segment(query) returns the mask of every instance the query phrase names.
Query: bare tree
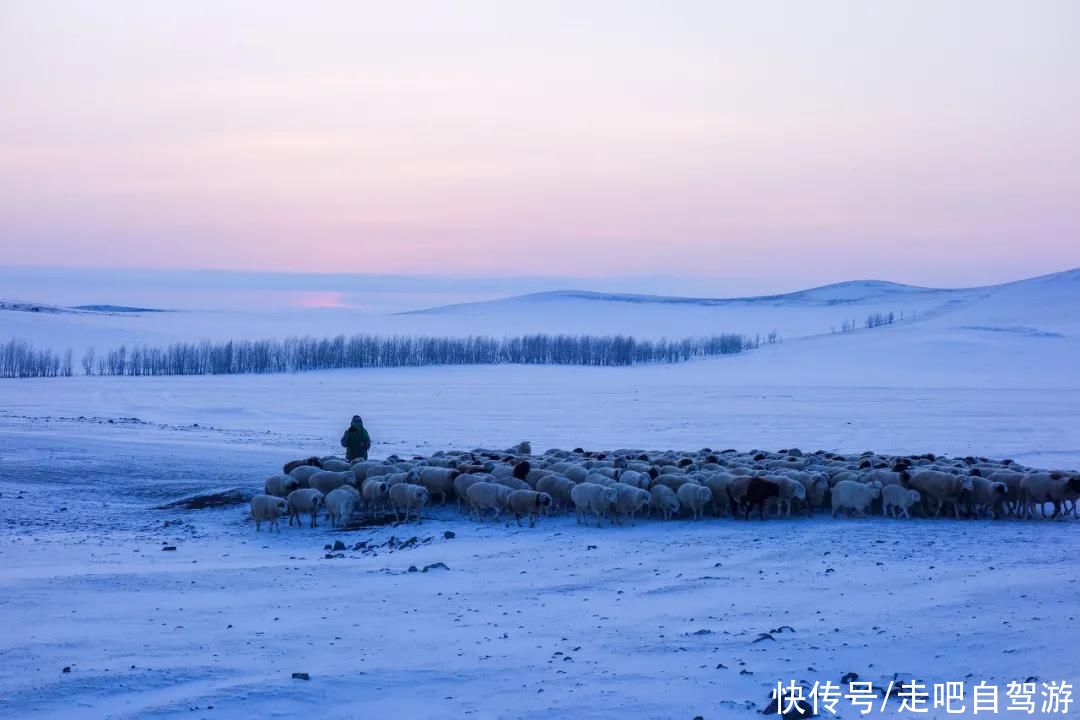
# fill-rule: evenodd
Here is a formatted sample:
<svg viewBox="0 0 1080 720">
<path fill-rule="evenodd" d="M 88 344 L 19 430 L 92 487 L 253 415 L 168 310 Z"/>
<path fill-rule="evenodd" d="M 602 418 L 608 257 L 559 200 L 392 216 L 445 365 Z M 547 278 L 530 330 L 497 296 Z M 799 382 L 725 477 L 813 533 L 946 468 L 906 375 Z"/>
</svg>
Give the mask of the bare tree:
<svg viewBox="0 0 1080 720">
<path fill-rule="evenodd" d="M 85 352 L 82 359 L 82 366 L 84 374 L 88 376 L 93 374 L 95 355 L 95 348 L 90 345 Z"/>
</svg>

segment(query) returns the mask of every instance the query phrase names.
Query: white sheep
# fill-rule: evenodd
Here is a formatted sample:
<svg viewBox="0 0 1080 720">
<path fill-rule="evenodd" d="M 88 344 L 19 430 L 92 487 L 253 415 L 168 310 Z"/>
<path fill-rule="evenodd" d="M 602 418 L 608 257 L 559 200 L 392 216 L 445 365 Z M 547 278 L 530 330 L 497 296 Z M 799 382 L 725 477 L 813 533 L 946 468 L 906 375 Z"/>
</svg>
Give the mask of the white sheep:
<svg viewBox="0 0 1080 720">
<path fill-rule="evenodd" d="M 550 494 L 524 489 L 512 491 L 507 497 L 506 504 L 508 511 L 513 514 L 518 525 L 521 525 L 520 520 L 522 515 L 526 515 L 529 519 L 529 528 L 534 527 L 538 516 L 540 512 L 550 506 L 553 500 Z"/>
<path fill-rule="evenodd" d="M 483 514 L 488 510 L 493 511 L 497 522 L 501 511 L 505 510 L 508 497 L 514 490 L 504 485 L 492 482 L 479 482 L 471 485 L 466 491 L 466 496 L 470 510 L 470 518 L 475 512 L 478 522 L 483 522 Z"/>
<path fill-rule="evenodd" d="M 404 517 L 404 521 L 408 522 L 410 513 L 415 513 L 418 524 L 422 522 L 420 511 L 429 501 L 429 492 L 424 486 L 405 483 L 400 483 L 389 487 L 389 501 L 397 522 L 399 518 L 398 514 L 400 510 Z"/>
<path fill-rule="evenodd" d="M 379 477 L 375 477 L 364 481 L 361 487 L 361 495 L 364 502 L 371 512 L 371 517 L 375 519 L 377 510 L 381 508 L 384 510 L 389 497 L 389 485 Z"/>
<path fill-rule="evenodd" d="M 975 476 L 971 478 L 972 484 L 972 493 L 971 498 L 974 511 L 977 516 L 985 513 L 990 515 L 992 519 L 997 519 L 1008 494 L 1008 487 L 1004 482 L 994 481 L 987 478 Z"/>
<path fill-rule="evenodd" d="M 549 469 L 532 467 L 527 475 L 525 479 L 531 486 L 535 488 L 540 479 L 544 477 L 555 473 Z"/>
<path fill-rule="evenodd" d="M 828 474 L 819 472 L 811 473 L 803 472 L 797 478 L 803 485 L 806 490 L 808 509 L 810 512 L 814 509 L 823 509 L 824 507 L 826 493 L 830 490 L 829 478 Z"/>
<path fill-rule="evenodd" d="M 311 465 L 303 465 L 295 468 L 287 474 L 295 478 L 299 481 L 299 489 L 309 488 L 308 479 L 314 474 L 323 470 L 320 467 Z"/>
<path fill-rule="evenodd" d="M 266 495 L 271 495 L 283 498 L 288 496 L 292 491 L 300 488 L 300 481 L 293 476 L 281 474 L 276 474 L 268 477 L 264 483 L 264 491 Z"/>
<path fill-rule="evenodd" d="M 318 490 L 325 495 L 329 494 L 331 491 L 347 484 L 354 484 L 356 480 L 355 476 L 351 470 L 339 471 L 331 471 L 323 470 L 311 475 L 308 481 L 308 487 Z"/>
<path fill-rule="evenodd" d="M 489 474 L 473 473 L 462 473 L 457 476 L 453 482 L 454 491 L 459 510 L 463 511 L 467 505 L 467 489 L 478 482 L 494 482 L 494 477 Z"/>
<path fill-rule="evenodd" d="M 609 486 L 616 490 L 617 497 L 613 507 L 615 523 L 622 525 L 621 518 L 627 515 L 634 526 L 637 513 L 643 510 L 650 505 L 651 497 L 649 491 L 624 483 L 616 482 Z"/>
<path fill-rule="evenodd" d="M 708 487 L 692 482 L 688 482 L 679 486 L 676 493 L 680 506 L 690 510 L 692 519 L 696 520 L 701 519 L 704 515 L 704 510 L 712 500 L 712 492 Z"/>
<path fill-rule="evenodd" d="M 890 485 L 905 485 L 909 479 L 909 475 L 906 471 L 900 472 L 896 472 L 886 469 L 872 469 L 863 474 L 859 481 L 865 483 L 875 481 L 879 482 L 883 487 Z"/>
<path fill-rule="evenodd" d="M 397 472 L 399 471 L 395 466 L 383 463 L 369 466 L 364 473 L 364 479 L 382 476 Z"/>
<path fill-rule="evenodd" d="M 671 473 L 669 472 L 660 474 L 651 482 L 650 487 L 660 484 L 665 485 L 677 492 L 682 485 L 689 483 L 694 484 L 698 484 L 694 479 L 685 474 Z"/>
<path fill-rule="evenodd" d="M 336 458 L 327 458 L 322 460 L 322 465 L 324 470 L 335 471 L 342 471 L 349 470 L 353 467 L 350 463 L 344 460 Z"/>
<path fill-rule="evenodd" d="M 589 474 L 589 470 L 579 465 L 570 464 L 563 470 L 557 471 L 577 483 L 581 483 L 585 482 Z"/>
<path fill-rule="evenodd" d="M 346 525 L 356 510 L 360 502 L 360 494 L 352 485 L 343 485 L 326 494 L 324 504 L 326 513 L 333 527 L 338 527 Z"/>
<path fill-rule="evenodd" d="M 272 532 L 275 528 L 280 532 L 278 521 L 281 516 L 288 514 L 289 506 L 286 500 L 280 497 L 268 494 L 260 494 L 253 496 L 250 504 L 251 514 L 255 522 L 257 531 L 261 530 L 261 521 L 270 521 L 270 531 Z"/>
<path fill-rule="evenodd" d="M 835 517 L 840 510 L 862 514 L 867 514 L 873 501 L 881 496 L 882 485 L 875 480 L 865 484 L 851 480 L 842 480 L 833 487 L 832 494 L 832 516 Z"/>
<path fill-rule="evenodd" d="M 560 474 L 550 474 L 539 479 L 535 487 L 537 491 L 547 493 L 551 495 L 556 505 L 561 508 L 568 509 L 574 505 L 571 495 L 572 488 L 577 484 L 568 478 Z"/>
<path fill-rule="evenodd" d="M 936 501 L 937 507 L 933 517 L 939 517 L 942 510 L 946 504 L 952 505 L 956 518 L 960 519 L 960 505 L 965 493 L 971 493 L 973 486 L 971 476 L 953 475 L 945 472 L 934 470 L 920 470 L 910 476 L 909 487 L 919 490 L 923 498 L 924 505 L 932 500 Z"/>
<path fill-rule="evenodd" d="M 641 489 L 647 490 L 650 489 L 652 477 L 646 472 L 642 472 L 631 470 L 623 470 L 618 477 L 619 482 L 634 486 Z"/>
<path fill-rule="evenodd" d="M 302 488 L 294 491 L 286 498 L 290 515 L 289 525 L 292 526 L 294 517 L 298 527 L 301 526 L 300 515 L 305 512 L 310 513 L 310 527 L 317 527 L 317 516 L 324 503 L 324 495 L 316 489 L 310 488 Z"/>
<path fill-rule="evenodd" d="M 659 511 L 665 520 L 669 520 L 680 512 L 680 505 L 675 492 L 669 487 L 665 485 L 658 485 L 649 490 L 651 507 L 654 513 Z"/>
<path fill-rule="evenodd" d="M 712 494 L 712 498 L 710 504 L 714 515 L 719 516 L 729 514 L 731 511 L 727 487 L 729 483 L 736 477 L 725 472 L 709 472 L 702 481 L 702 485 L 709 488 Z"/>
<path fill-rule="evenodd" d="M 858 482 L 862 479 L 860 475 L 857 471 L 850 469 L 844 469 L 831 473 L 829 481 L 831 486 L 835 487 L 836 484 L 843 481 L 853 481 Z"/>
<path fill-rule="evenodd" d="M 448 501 L 454 485 L 455 480 L 461 473 L 456 469 L 433 467 L 423 467 L 418 469 L 416 483 L 426 487 L 433 502 L 436 495 L 440 497 L 441 504 L 445 505 Z"/>
<path fill-rule="evenodd" d="M 790 517 L 792 502 L 796 501 L 803 505 L 806 500 L 806 488 L 801 482 L 786 475 L 766 475 L 764 478 L 778 485 L 780 493 L 776 499 L 777 517 Z"/>
<path fill-rule="evenodd" d="M 1033 516 L 1035 507 L 1038 506 L 1042 517 L 1046 517 L 1045 504 L 1052 503 L 1054 508 L 1052 519 L 1061 515 L 1062 505 L 1073 494 L 1080 492 L 1080 478 L 1074 477 L 1067 473 L 1059 472 L 1032 472 L 1026 474 L 1020 484 L 1021 497 L 1024 504 L 1024 514 L 1029 519 Z"/>
<path fill-rule="evenodd" d="M 494 483 L 499 484 L 514 490 L 533 490 L 533 487 L 526 481 L 510 476 L 496 477 L 493 480 Z"/>
<path fill-rule="evenodd" d="M 579 483 L 572 488 L 570 494 L 576 511 L 577 521 L 581 525 L 583 515 L 590 513 L 595 513 L 597 517 L 597 527 L 601 527 L 602 517 L 607 514 L 617 499 L 618 493 L 617 489 L 593 483 Z"/>
<path fill-rule="evenodd" d="M 904 517 L 910 519 L 910 509 L 922 500 L 919 491 L 906 488 L 899 484 L 891 484 L 883 486 L 881 493 L 883 504 L 883 515 L 894 517 Z"/>
<path fill-rule="evenodd" d="M 413 470 L 409 471 L 396 471 L 391 473 L 378 475 L 373 476 L 373 479 L 378 479 L 384 481 L 390 487 L 399 484 L 419 484 L 418 470 Z"/>
<path fill-rule="evenodd" d="M 734 475 L 727 483 L 726 489 L 732 513 L 738 512 L 743 505 L 745 501 L 752 475 Z"/>
<path fill-rule="evenodd" d="M 1021 511 L 1021 483 L 1024 477 L 1025 473 L 1009 469 L 1011 470 L 998 470 L 988 475 L 987 479 L 993 482 L 1000 482 L 1006 485 L 1007 489 L 1007 493 L 1004 501 L 1004 507 L 1010 512 L 1015 515 L 1019 515 Z"/>
</svg>

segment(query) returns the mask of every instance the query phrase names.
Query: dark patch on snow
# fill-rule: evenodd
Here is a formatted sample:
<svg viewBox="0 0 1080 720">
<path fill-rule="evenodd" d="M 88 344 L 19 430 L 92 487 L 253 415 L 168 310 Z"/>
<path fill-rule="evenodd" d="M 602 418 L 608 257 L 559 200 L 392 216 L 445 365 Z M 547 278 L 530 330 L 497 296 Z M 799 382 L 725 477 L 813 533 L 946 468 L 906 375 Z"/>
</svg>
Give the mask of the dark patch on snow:
<svg viewBox="0 0 1080 720">
<path fill-rule="evenodd" d="M 441 562 L 438 562 L 426 565 L 422 570 L 423 573 L 427 573 L 431 570 L 449 570 L 449 567 L 445 564 Z"/>
<path fill-rule="evenodd" d="M 136 307 L 106 304 L 90 304 L 86 305 L 71 306 L 71 309 L 84 311 L 106 313 L 153 313 L 172 312 L 169 310 L 152 308 Z"/>
<path fill-rule="evenodd" d="M 158 506 L 154 509 L 165 510 L 179 509 L 188 510 L 198 510 L 212 508 L 228 507 L 249 502 L 249 494 L 239 488 L 230 488 L 222 490 L 196 494 L 184 497 Z"/>
<path fill-rule="evenodd" d="M 1030 337 L 1053 338 L 1064 338 L 1063 334 L 1055 332 L 1041 330 L 1035 327 L 1023 326 L 1012 326 L 1008 327 L 990 326 L 961 326 L 960 329 L 987 332 L 1001 333 L 1025 336 Z"/>
</svg>

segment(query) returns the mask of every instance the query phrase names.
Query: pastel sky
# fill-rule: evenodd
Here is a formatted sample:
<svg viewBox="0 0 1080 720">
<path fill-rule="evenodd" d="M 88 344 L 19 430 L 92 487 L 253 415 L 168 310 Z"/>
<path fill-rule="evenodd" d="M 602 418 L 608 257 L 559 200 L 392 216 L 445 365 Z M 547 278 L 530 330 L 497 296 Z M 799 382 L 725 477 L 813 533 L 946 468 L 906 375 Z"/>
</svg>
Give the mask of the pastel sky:
<svg viewBox="0 0 1080 720">
<path fill-rule="evenodd" d="M 794 287 L 865 276 L 947 286 L 990 282 L 1080 266 L 1080 1 L 881 1 L 491 1 L 191 2 L 4 0 L 0 13 L 0 263 L 27 265 L 486 275 L 758 277 Z"/>
</svg>

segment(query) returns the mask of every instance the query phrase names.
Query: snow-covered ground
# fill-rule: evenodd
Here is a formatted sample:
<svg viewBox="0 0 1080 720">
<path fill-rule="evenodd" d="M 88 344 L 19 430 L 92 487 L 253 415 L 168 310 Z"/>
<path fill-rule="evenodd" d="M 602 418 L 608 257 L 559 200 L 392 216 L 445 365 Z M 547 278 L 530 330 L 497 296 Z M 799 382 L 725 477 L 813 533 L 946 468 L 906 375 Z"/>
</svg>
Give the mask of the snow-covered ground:
<svg viewBox="0 0 1080 720">
<path fill-rule="evenodd" d="M 777 680 L 839 681 L 848 671 L 879 684 L 899 672 L 932 681 L 1080 680 L 1080 652 L 1068 638 L 1079 611 L 1077 579 L 1068 572 L 1080 546 L 1080 522 L 835 520 L 643 522 L 632 528 L 580 528 L 572 518 L 546 518 L 534 529 L 466 523 L 451 510 L 431 509 L 422 524 L 347 532 L 304 528 L 257 534 L 242 508 L 187 511 L 153 509 L 166 500 L 217 487 L 255 488 L 286 459 L 332 451 L 349 415 L 363 413 L 381 455 L 532 441 L 534 447 L 769 448 L 979 454 L 1047 467 L 1080 467 L 1080 275 L 1077 271 L 992 288 L 938 292 L 858 282 L 780 298 L 697 303 L 559 294 L 378 318 L 389 325 L 496 334 L 506 329 L 681 334 L 779 329 L 785 342 L 733 357 L 634 368 L 470 367 L 340 371 L 268 376 L 145 378 L 84 377 L 0 382 L 0 614 L 9 624 L 0 641 L 0 716 L 21 718 L 280 717 L 597 718 L 753 718 Z M 222 312 L 216 325 L 199 313 L 96 315 L 0 311 L 0 338 L 15 336 L 58 346 L 228 336 L 242 327 L 261 338 L 333 328 L 349 333 L 348 311 L 297 311 L 293 314 Z M 915 319 L 888 327 L 832 335 L 830 323 L 916 308 Z M 342 558 L 326 559 L 324 545 L 340 539 L 350 547 Z M 450 569 L 409 573 L 439 561 Z"/>
<path fill-rule="evenodd" d="M 884 686 L 897 674 L 933 681 L 1075 680 L 1080 674 L 1080 654 L 1066 636 L 1076 619 L 1078 579 L 1068 572 L 1080 540 L 1080 522 L 846 520 L 639 522 L 636 527 L 580 527 L 569 517 L 542 519 L 535 529 L 466 523 L 453 510 L 431 509 L 422 524 L 346 532 L 320 527 L 257 534 L 243 508 L 195 511 L 153 510 L 162 501 L 212 486 L 253 486 L 284 456 L 283 439 L 224 440 L 211 431 L 107 424 L 87 433 L 61 423 L 48 427 L 4 427 L 2 493 L 2 608 L 11 625 L 0 639 L 0 715 L 19 718 L 282 717 L 524 718 L 633 716 L 646 718 L 755 717 L 777 680 L 838 681 L 850 671 Z M 339 539 L 349 548 L 330 560 L 324 548 Z M 448 568 L 409 573 L 439 562 Z"/>
</svg>

